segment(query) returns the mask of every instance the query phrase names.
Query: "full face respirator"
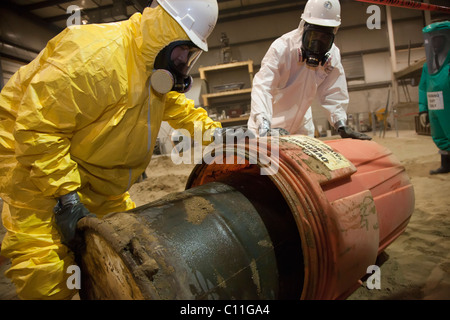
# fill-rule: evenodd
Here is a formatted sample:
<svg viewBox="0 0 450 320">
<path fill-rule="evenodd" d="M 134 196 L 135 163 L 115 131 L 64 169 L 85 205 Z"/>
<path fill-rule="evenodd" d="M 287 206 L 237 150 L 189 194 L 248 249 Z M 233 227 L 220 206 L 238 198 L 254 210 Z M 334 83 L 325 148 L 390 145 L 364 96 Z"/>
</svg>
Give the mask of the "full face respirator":
<svg viewBox="0 0 450 320">
<path fill-rule="evenodd" d="M 176 41 L 163 48 L 158 54 L 155 60 L 153 72 L 150 79 L 152 88 L 157 92 L 161 94 L 165 94 L 171 91 L 176 91 L 182 93 L 188 92 L 192 85 L 193 80 L 189 73 L 190 71 L 202 52 L 202 50 L 195 46 L 193 42 L 189 41 Z"/>
<path fill-rule="evenodd" d="M 303 34 L 302 39 L 301 51 L 302 57 L 302 61 L 306 61 L 306 64 L 311 67 L 317 67 L 320 63 L 320 65 L 324 65 L 329 58 L 329 51 L 331 48 L 334 41 L 334 34 L 335 28 L 309 24 L 305 22 Z"/>
<path fill-rule="evenodd" d="M 427 67 L 429 74 L 434 74 L 438 72 L 445 63 L 450 50 L 450 29 L 444 27 L 432 29 L 424 34 L 424 38 L 425 50 L 427 62 Z"/>
</svg>

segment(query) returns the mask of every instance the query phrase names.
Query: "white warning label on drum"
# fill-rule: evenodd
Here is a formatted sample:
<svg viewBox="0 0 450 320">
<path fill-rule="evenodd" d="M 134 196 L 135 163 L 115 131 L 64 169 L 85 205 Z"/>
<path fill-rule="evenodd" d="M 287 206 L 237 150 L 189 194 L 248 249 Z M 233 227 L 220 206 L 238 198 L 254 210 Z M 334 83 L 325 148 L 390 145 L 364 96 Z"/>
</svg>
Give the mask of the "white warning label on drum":
<svg viewBox="0 0 450 320">
<path fill-rule="evenodd" d="M 281 139 L 288 142 L 293 143 L 301 147 L 306 155 L 313 157 L 318 160 L 325 164 L 325 166 L 331 170 L 333 170 L 350 167 L 352 164 L 342 155 L 336 152 L 328 145 L 321 141 L 311 137 L 307 136 L 292 136 L 284 138 L 280 136 L 280 140 Z"/>
</svg>

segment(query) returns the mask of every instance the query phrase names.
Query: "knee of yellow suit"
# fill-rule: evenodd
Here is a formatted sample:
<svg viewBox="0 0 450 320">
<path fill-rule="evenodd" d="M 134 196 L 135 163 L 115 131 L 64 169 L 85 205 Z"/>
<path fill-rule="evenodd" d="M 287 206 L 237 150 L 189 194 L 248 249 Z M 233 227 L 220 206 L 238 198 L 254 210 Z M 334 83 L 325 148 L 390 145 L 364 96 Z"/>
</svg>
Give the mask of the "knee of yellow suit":
<svg viewBox="0 0 450 320">
<path fill-rule="evenodd" d="M 64 245 L 60 244 L 59 235 L 56 231 L 50 231 L 52 226 L 46 226 L 41 219 L 36 218 L 37 215 L 42 217 L 42 213 L 34 216 L 33 211 L 25 208 L 18 208 L 4 204 L 2 215 L 2 219 L 7 232 L 2 242 L 2 255 L 11 259 L 11 267 L 4 273 L 15 285 L 18 296 L 22 299 L 68 299 L 78 292 L 75 288 L 70 288 L 67 284 L 67 280 L 71 275 L 67 270 L 68 267 L 75 264 L 73 256 Z M 33 221 L 33 216 L 36 228 L 32 229 Z M 18 216 L 23 216 L 23 219 L 14 219 Z"/>
<path fill-rule="evenodd" d="M 73 286 L 68 285 L 67 281 L 71 274 L 67 269 L 75 264 L 73 254 L 61 243 L 59 234 L 53 225 L 53 210 L 56 200 L 42 197 L 30 187 L 28 194 L 22 193 L 14 198 L 21 199 L 16 201 L 13 205 L 4 204 L 2 215 L 2 220 L 7 232 L 2 243 L 2 255 L 11 259 L 11 267 L 5 274 L 15 284 L 18 296 L 23 299 L 68 299 L 78 292 Z M 126 211 L 136 207 L 128 192 L 118 196 L 106 196 L 100 195 L 88 189 L 83 189 L 79 191 L 81 201 L 89 210 L 100 218 L 109 213 Z"/>
<path fill-rule="evenodd" d="M 14 284 L 19 298 L 27 300 L 58 300 L 69 299 L 79 291 L 69 282 L 69 278 L 72 274 L 73 270 L 69 267 L 76 265 L 72 255 L 66 255 L 63 259 L 53 250 L 46 251 L 42 249 L 37 252 L 33 252 L 32 257 L 28 254 L 24 253 L 18 258 L 10 260 L 12 264 L 5 274 Z"/>
</svg>

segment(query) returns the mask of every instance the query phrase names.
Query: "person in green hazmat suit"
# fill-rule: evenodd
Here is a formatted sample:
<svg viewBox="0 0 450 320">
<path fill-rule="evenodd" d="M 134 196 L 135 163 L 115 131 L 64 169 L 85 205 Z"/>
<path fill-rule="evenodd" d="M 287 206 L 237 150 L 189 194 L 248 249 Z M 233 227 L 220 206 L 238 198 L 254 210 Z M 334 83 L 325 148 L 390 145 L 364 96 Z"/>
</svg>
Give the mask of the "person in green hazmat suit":
<svg viewBox="0 0 450 320">
<path fill-rule="evenodd" d="M 208 50 L 207 39 L 215 26 L 218 15 L 217 0 L 192 1 L 156 0 L 140 13 L 135 13 L 127 20 L 115 23 L 70 26 L 53 38 L 32 62 L 18 70 L 3 88 L 0 95 L 0 196 L 4 201 L 2 221 L 7 232 L 2 242 L 1 254 L 11 259 L 11 267 L 4 273 L 14 282 L 20 299 L 70 299 L 77 293 L 77 289 L 69 289 L 66 283 L 69 276 L 68 267 L 75 264 L 72 247 L 77 223 L 84 216 L 94 215 L 100 218 L 109 213 L 125 211 L 136 207 L 127 191 L 149 165 L 162 120 L 166 121 L 175 129 L 184 128 L 194 135 L 194 130 L 202 130 L 204 136 L 221 129 L 221 124 L 210 119 L 204 109 L 194 107 L 194 101 L 186 98 L 185 94 L 193 79 L 187 74 L 201 52 Z M 210 136 L 212 142 L 215 133 Z"/>
<path fill-rule="evenodd" d="M 431 133 L 434 142 L 438 148 L 441 156 L 441 166 L 435 170 L 431 170 L 429 174 L 438 174 L 450 172 L 450 21 L 443 21 L 433 23 L 423 28 L 426 54 L 426 62 L 423 66 L 421 78 L 419 85 L 419 107 L 420 121 L 423 126 L 430 125 Z"/>
</svg>

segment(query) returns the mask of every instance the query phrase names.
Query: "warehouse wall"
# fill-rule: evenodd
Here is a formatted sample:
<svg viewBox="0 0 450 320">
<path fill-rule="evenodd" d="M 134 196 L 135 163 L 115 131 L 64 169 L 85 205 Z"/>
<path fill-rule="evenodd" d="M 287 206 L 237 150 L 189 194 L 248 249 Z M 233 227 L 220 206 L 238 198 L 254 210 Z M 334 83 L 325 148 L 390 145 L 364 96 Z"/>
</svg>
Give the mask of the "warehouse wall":
<svg viewBox="0 0 450 320">
<path fill-rule="evenodd" d="M 368 114 L 386 106 L 392 72 L 389 48 L 388 28 L 386 22 L 386 10 L 384 6 L 380 6 L 381 20 L 381 29 L 367 29 L 366 20 L 372 15 L 365 12 L 370 4 L 365 3 L 342 1 L 342 24 L 336 37 L 336 44 L 340 48 L 343 61 L 349 61 L 344 67 L 352 79 L 348 79 L 350 98 L 348 113 L 352 113 L 363 118 L 369 118 Z M 218 24 L 209 39 L 210 51 L 203 54 L 195 67 L 215 65 L 221 62 L 221 33 L 225 32 L 230 40 L 233 60 L 243 61 L 250 59 L 254 61 L 255 71 L 259 68 L 261 61 L 270 45 L 277 37 L 298 27 L 302 10 L 300 7 L 299 10 L 242 20 L 231 21 Z M 424 26 L 423 12 L 418 10 L 406 9 L 391 7 L 396 51 L 396 72 L 425 57 L 425 53 L 423 49 L 423 39 L 421 30 Z M 415 109 L 414 105 L 418 100 L 417 86 L 408 84 L 404 87 L 400 86 L 397 93 L 390 94 L 390 105 L 395 104 L 410 102 L 408 109 L 397 111 L 401 113 L 408 114 Z M 314 122 L 326 129 L 328 124 L 324 110 L 315 102 L 313 106 Z M 198 105 L 202 105 L 200 97 L 192 96 Z M 413 116 L 409 116 L 409 121 L 413 122 Z M 356 71 L 356 75 L 352 75 L 350 71 Z M 362 72 L 362 76 L 357 75 Z"/>
</svg>

